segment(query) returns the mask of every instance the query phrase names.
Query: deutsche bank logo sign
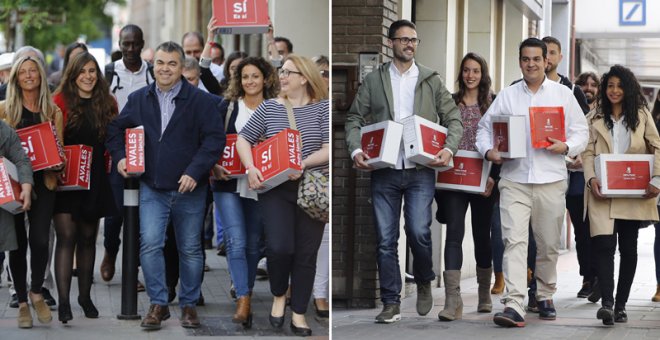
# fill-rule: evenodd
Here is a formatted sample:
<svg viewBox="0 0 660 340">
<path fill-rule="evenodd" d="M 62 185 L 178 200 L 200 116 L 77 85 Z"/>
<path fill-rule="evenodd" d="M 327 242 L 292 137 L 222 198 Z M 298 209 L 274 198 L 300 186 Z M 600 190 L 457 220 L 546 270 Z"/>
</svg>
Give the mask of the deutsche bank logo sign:
<svg viewBox="0 0 660 340">
<path fill-rule="evenodd" d="M 646 0 L 619 0 L 619 26 L 646 26 Z"/>
</svg>

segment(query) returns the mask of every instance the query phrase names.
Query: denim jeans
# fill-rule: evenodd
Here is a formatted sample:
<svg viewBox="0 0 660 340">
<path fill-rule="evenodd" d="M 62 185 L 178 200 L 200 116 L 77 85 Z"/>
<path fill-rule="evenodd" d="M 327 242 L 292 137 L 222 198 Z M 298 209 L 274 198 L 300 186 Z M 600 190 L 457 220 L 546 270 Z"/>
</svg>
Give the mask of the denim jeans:
<svg viewBox="0 0 660 340">
<path fill-rule="evenodd" d="M 491 241 L 493 257 L 493 266 L 494 272 L 498 272 L 500 273 L 503 271 L 502 266 L 504 247 L 502 236 L 499 202 L 499 194 L 495 201 L 495 206 L 494 204 L 491 225 Z"/>
<path fill-rule="evenodd" d="M 237 193 L 225 192 L 214 192 L 213 195 L 216 209 L 219 213 L 222 222 L 229 270 L 238 297 L 247 296 L 254 286 L 257 264 L 260 258 L 260 248 L 259 243 L 263 228 L 260 212 L 258 208 L 258 202 L 252 199 L 240 197 Z"/>
<path fill-rule="evenodd" d="M 161 190 L 153 189 L 141 181 L 140 186 L 140 258 L 144 276 L 146 289 L 152 304 L 166 306 L 168 297 L 165 274 L 165 263 L 163 255 L 167 225 L 171 219 L 173 225 L 178 247 L 180 274 L 179 306 L 195 306 L 200 294 L 200 290 L 203 267 L 203 252 L 201 242 L 207 185 L 199 185 L 194 191 L 181 194 L 174 190 Z"/>
<path fill-rule="evenodd" d="M 377 237 L 377 256 L 381 293 L 381 299 L 384 304 L 399 304 L 402 285 L 397 249 L 400 230 L 400 218 L 402 201 L 405 202 L 403 206 L 405 223 L 404 229 L 413 255 L 413 274 L 416 282 L 421 283 L 431 282 L 435 277 L 432 267 L 432 244 L 430 227 L 432 216 L 432 206 L 435 190 L 435 172 L 429 168 L 398 170 L 388 168 L 372 171 L 371 176 L 371 187 Z"/>
</svg>

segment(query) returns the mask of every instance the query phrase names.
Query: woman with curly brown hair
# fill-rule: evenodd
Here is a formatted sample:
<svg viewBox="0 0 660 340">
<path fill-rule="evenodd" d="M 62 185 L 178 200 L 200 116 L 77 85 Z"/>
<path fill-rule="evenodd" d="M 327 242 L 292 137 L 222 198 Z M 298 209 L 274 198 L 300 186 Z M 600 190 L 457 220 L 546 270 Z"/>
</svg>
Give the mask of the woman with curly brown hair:
<svg viewBox="0 0 660 340">
<path fill-rule="evenodd" d="M 43 323 L 50 322 L 52 318 L 49 307 L 45 304 L 42 289 L 48 259 L 49 231 L 55 203 L 58 171 L 61 167 L 34 172 L 34 191 L 37 196 L 32 205 L 32 209 L 27 213 L 30 226 L 28 235 L 26 231 L 24 213 L 17 214 L 14 221 L 19 249 L 11 251 L 9 255 L 10 268 L 19 304 L 18 325 L 22 328 L 32 328 L 32 317 L 27 304 L 28 294 L 26 281 L 27 269 L 27 259 L 26 252 L 29 243 L 30 248 L 31 282 L 29 296 L 37 313 L 38 320 Z M 52 103 L 44 69 L 41 62 L 29 56 L 23 56 L 15 62 L 10 73 L 6 101 L 0 103 L 0 118 L 14 129 L 24 128 L 48 121 L 52 122 L 61 138 L 62 128 L 62 115 L 59 108 Z"/>
<path fill-rule="evenodd" d="M 57 237 L 55 256 L 55 274 L 60 302 L 58 313 L 60 321 L 64 323 L 72 319 L 69 296 L 71 282 L 74 248 L 76 252 L 79 293 L 78 302 L 87 318 L 98 318 L 98 311 L 92 302 L 90 294 L 95 256 L 96 239 L 100 217 L 111 215 L 116 209 L 112 196 L 104 161 L 106 127 L 117 114 L 117 105 L 115 100 L 110 94 L 108 86 L 94 57 L 86 51 L 74 57 L 64 73 L 62 81 L 54 96 L 54 101 L 64 112 L 64 145 L 84 144 L 93 147 L 89 190 L 58 192 L 56 201 L 54 218 Z"/>
<path fill-rule="evenodd" d="M 255 281 L 257 264 L 260 258 L 259 240 L 263 231 L 261 216 L 258 209 L 256 192 L 247 190 L 247 178 L 231 179 L 227 177 L 228 171 L 220 165 L 215 165 L 213 171 L 216 178 L 213 188 L 214 201 L 222 223 L 230 274 L 236 291 L 237 301 L 236 312 L 231 320 L 237 323 L 249 324 L 251 320 L 251 293 Z M 279 83 L 275 70 L 263 57 L 247 57 L 238 64 L 236 71 L 229 81 L 224 100 L 220 105 L 220 111 L 224 116 L 226 134 L 239 134 L 256 109 L 264 100 L 276 97 L 279 90 Z"/>
</svg>

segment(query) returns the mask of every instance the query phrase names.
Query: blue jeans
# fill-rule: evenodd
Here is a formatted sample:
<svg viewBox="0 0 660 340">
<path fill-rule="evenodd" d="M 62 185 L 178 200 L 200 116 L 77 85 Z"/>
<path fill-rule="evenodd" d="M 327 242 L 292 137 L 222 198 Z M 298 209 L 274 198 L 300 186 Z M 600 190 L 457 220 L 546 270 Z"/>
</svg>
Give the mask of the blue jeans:
<svg viewBox="0 0 660 340">
<path fill-rule="evenodd" d="M 164 306 L 168 304 L 168 296 L 165 273 L 165 263 L 163 255 L 167 227 L 170 220 L 173 224 L 179 255 L 180 279 L 179 306 L 194 306 L 199 298 L 203 266 L 203 252 L 201 242 L 207 185 L 200 185 L 192 192 L 182 194 L 174 190 L 156 190 L 141 181 L 140 186 L 140 259 L 145 280 L 146 289 L 152 303 Z"/>
<path fill-rule="evenodd" d="M 216 209 L 214 209 L 214 218 L 216 229 L 216 243 L 218 246 L 223 243 L 223 239 L 224 235 L 221 219 L 219 210 L 216 205 Z"/>
<path fill-rule="evenodd" d="M 252 199 L 240 197 L 237 193 L 225 192 L 214 192 L 213 195 L 216 209 L 219 213 L 222 222 L 228 263 L 230 275 L 235 287 L 237 296 L 248 296 L 254 285 L 257 265 L 260 258 L 260 250 L 259 243 L 263 228 L 260 212 L 258 208 L 258 202 Z"/>
<path fill-rule="evenodd" d="M 429 168 L 419 169 L 396 170 L 387 168 L 373 171 L 371 175 L 371 187 L 376 230 L 378 239 L 377 258 L 381 290 L 381 299 L 384 304 L 399 304 L 402 286 L 400 270 L 397 250 L 400 226 L 400 219 L 402 199 L 405 203 L 403 207 L 405 223 L 404 229 L 413 255 L 413 275 L 417 283 L 427 283 L 436 278 L 432 268 L 432 244 L 430 227 L 432 216 L 432 206 L 435 190 L 435 172 Z"/>
<path fill-rule="evenodd" d="M 493 211 L 491 225 L 491 241 L 493 256 L 493 266 L 494 272 L 503 272 L 502 265 L 503 260 L 504 246 L 502 236 L 499 202 L 499 195 L 494 206 Z"/>
</svg>

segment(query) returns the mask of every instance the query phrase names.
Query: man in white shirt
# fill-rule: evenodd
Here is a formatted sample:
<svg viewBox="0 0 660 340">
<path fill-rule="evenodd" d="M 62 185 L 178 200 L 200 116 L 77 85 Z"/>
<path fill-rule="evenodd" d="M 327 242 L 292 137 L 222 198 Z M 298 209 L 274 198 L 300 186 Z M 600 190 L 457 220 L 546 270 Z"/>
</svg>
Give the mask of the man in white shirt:
<svg viewBox="0 0 660 340">
<path fill-rule="evenodd" d="M 588 129 L 586 119 L 572 92 L 565 86 L 548 79 L 545 75 L 547 63 L 547 48 L 544 42 L 535 38 L 529 38 L 522 42 L 519 48 L 519 63 L 524 80 L 502 90 L 479 123 L 477 135 L 477 149 L 486 159 L 502 165 L 499 187 L 502 234 L 505 246 L 503 265 L 505 280 L 508 291 L 503 297 L 505 308 L 503 312 L 494 314 L 494 323 L 506 327 L 524 327 L 526 285 L 528 236 L 530 220 L 537 245 L 536 263 L 537 295 L 541 319 L 554 320 L 557 315 L 551 298 L 556 290 L 556 267 L 565 207 L 565 193 L 567 186 L 567 172 L 564 156 L 576 156 L 585 149 L 588 138 Z M 527 158 L 503 159 L 498 151 L 499 142 L 493 144 L 492 115 L 512 115 L 525 116 Z M 562 107 L 564 112 L 564 123 L 566 134 L 566 142 L 548 137 L 550 145 L 544 148 L 532 148 L 529 115 L 530 107 Z"/>
<path fill-rule="evenodd" d="M 429 164 L 435 167 L 447 165 L 457 150 L 463 131 L 460 114 L 451 96 L 437 73 L 415 62 L 414 55 L 419 42 L 414 24 L 406 20 L 398 20 L 390 26 L 388 35 L 394 58 L 392 62 L 385 63 L 366 76 L 348 113 L 345 126 L 348 148 L 357 169 L 373 170 L 366 162 L 368 157 L 361 148 L 360 131 L 362 126 L 388 120 L 400 121 L 408 116 L 417 115 L 449 128 L 444 147 Z M 375 319 L 380 323 L 390 323 L 400 320 L 400 293 L 402 285 L 397 252 L 400 224 L 401 205 L 404 200 L 405 230 L 413 256 L 413 272 L 417 288 L 417 311 L 421 316 L 429 313 L 433 306 L 430 283 L 436 276 L 432 269 L 431 208 L 435 190 L 435 171 L 406 160 L 402 148 L 395 167 L 371 171 L 371 193 L 373 198 L 374 218 L 378 239 L 377 257 L 383 310 Z"/>
</svg>

